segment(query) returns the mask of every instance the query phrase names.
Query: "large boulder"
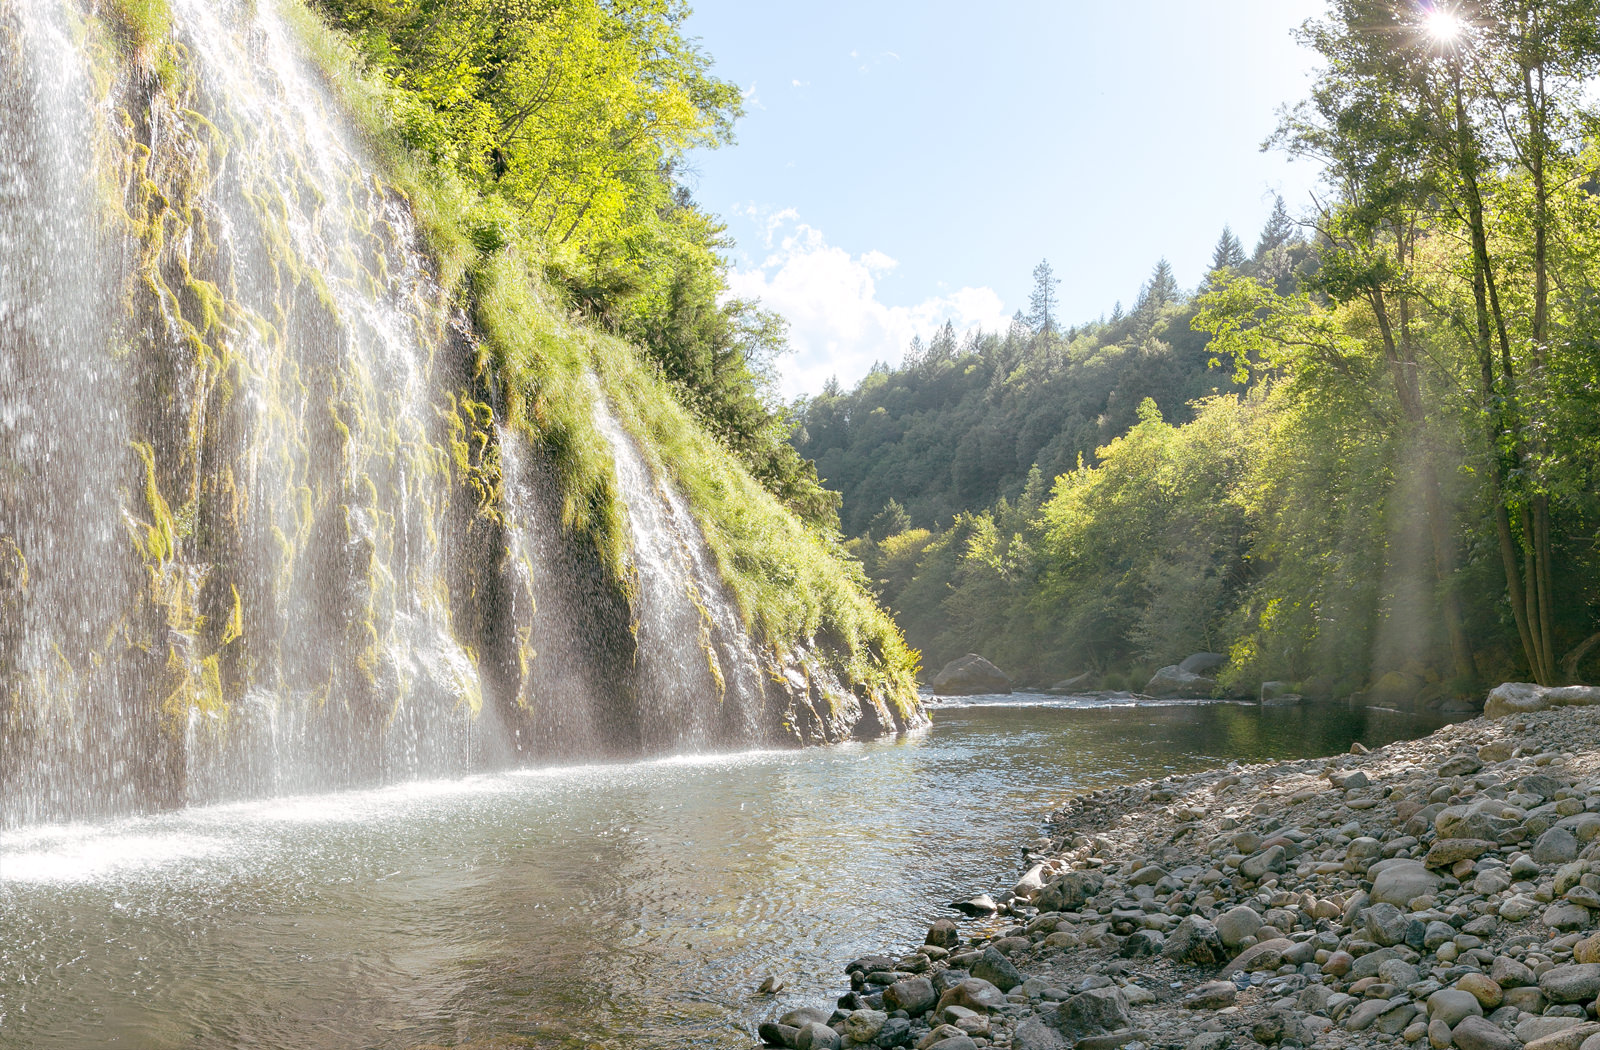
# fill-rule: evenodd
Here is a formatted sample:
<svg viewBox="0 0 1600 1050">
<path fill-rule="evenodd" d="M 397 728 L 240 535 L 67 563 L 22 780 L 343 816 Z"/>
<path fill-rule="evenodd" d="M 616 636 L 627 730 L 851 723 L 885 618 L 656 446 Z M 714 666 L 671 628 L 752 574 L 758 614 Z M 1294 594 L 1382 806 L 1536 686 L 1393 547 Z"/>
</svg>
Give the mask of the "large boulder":
<svg viewBox="0 0 1600 1050">
<path fill-rule="evenodd" d="M 989 661 L 979 655 L 970 653 L 947 664 L 931 682 L 931 688 L 935 694 L 943 696 L 961 696 L 983 694 L 1010 694 L 1013 690 L 1010 678 Z"/>
<path fill-rule="evenodd" d="M 1546 687 L 1532 683 L 1514 682 L 1501 684 L 1489 693 L 1484 709 L 1484 717 L 1496 718 L 1539 711 L 1558 706 L 1589 706 L 1600 705 L 1600 687 L 1581 685 Z"/>
<path fill-rule="evenodd" d="M 1400 708 L 1408 708 L 1413 706 L 1427 684 L 1421 676 L 1402 671 L 1390 671 L 1373 683 L 1366 696 L 1366 702 L 1370 705 Z"/>
<path fill-rule="evenodd" d="M 1088 671 L 1060 680 L 1050 686 L 1047 691 L 1054 694 L 1069 694 L 1096 690 L 1098 682 L 1098 675 L 1092 671 Z"/>
<path fill-rule="evenodd" d="M 1216 694 L 1217 682 L 1215 678 L 1199 673 L 1182 670 L 1181 665 L 1170 665 L 1159 669 L 1146 685 L 1143 691 L 1148 696 L 1162 698 L 1182 698 L 1191 699 L 1210 698 Z"/>
<path fill-rule="evenodd" d="M 1177 665 L 1179 670 L 1187 673 L 1212 676 L 1227 664 L 1228 658 L 1225 654 L 1209 652 L 1200 652 L 1189 655 Z"/>
</svg>

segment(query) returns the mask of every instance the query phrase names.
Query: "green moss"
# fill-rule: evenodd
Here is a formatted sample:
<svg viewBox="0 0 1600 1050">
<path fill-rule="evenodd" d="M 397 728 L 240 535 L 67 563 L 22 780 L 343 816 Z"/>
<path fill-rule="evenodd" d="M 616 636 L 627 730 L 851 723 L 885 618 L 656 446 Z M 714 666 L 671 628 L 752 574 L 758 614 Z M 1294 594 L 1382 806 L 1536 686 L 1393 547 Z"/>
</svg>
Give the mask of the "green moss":
<svg viewBox="0 0 1600 1050">
<path fill-rule="evenodd" d="M 144 538 L 140 545 L 141 554 L 147 562 L 164 563 L 171 560 L 176 553 L 177 531 L 170 507 L 160 492 L 157 480 L 153 447 L 147 443 L 130 441 L 130 446 L 144 465 L 144 498 L 151 522 L 144 527 Z"/>
</svg>

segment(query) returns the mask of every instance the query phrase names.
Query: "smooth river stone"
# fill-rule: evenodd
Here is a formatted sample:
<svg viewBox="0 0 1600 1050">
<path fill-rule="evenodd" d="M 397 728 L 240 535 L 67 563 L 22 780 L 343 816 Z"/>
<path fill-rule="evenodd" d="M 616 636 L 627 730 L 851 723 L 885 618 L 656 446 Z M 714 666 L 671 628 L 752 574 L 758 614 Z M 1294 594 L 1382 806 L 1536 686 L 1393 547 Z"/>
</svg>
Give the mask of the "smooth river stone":
<svg viewBox="0 0 1600 1050">
<path fill-rule="evenodd" d="M 1543 974 L 1539 979 L 1539 987 L 1553 1003 L 1591 1003 L 1600 993 L 1600 964 L 1569 964 L 1554 967 Z"/>
</svg>

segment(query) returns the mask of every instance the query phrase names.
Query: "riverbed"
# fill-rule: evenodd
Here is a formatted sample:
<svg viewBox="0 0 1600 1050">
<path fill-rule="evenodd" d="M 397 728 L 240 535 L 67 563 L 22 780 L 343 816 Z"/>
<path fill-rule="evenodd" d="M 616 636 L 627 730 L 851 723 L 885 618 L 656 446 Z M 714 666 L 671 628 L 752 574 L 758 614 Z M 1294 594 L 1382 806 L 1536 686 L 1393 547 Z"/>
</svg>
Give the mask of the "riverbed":
<svg viewBox="0 0 1600 1050">
<path fill-rule="evenodd" d="M 1429 732 L 1439 720 L 1332 704 L 1271 708 L 1232 704 L 1143 705 L 1019 694 L 939 706 L 934 728 L 894 740 L 829 747 L 506 772 L 457 780 L 211 806 L 101 824 L 30 827 L 0 833 L 0 1048 L 219 1048 L 624 1047 L 752 1047 L 754 1025 L 779 1010 L 824 999 L 843 981 L 836 967 L 855 955 L 915 940 L 951 899 L 1007 883 L 1043 819 L 1068 794 L 1108 783 L 1220 765 L 1344 752 L 1355 739 L 1372 746 Z M 768 974 L 788 982 L 777 997 L 753 994 Z"/>
</svg>

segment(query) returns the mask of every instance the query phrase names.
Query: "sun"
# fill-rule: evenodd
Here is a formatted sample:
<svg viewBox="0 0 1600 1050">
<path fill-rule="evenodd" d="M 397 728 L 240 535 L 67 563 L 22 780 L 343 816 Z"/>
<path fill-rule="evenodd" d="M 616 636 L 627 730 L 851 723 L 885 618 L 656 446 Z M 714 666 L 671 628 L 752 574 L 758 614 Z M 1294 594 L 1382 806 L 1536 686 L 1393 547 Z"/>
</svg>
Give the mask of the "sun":
<svg viewBox="0 0 1600 1050">
<path fill-rule="evenodd" d="M 1443 7 L 1435 7 L 1426 14 L 1423 25 L 1427 34 L 1437 42 L 1443 44 L 1453 43 L 1461 35 L 1465 27 L 1463 21 L 1456 15 Z"/>
</svg>

